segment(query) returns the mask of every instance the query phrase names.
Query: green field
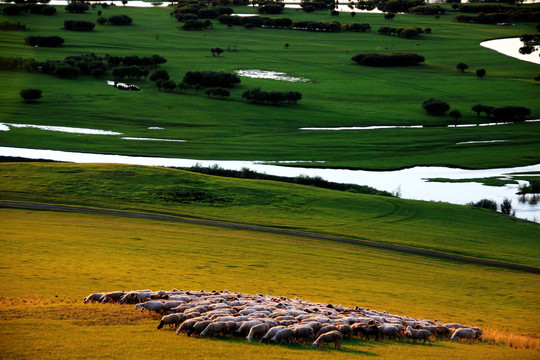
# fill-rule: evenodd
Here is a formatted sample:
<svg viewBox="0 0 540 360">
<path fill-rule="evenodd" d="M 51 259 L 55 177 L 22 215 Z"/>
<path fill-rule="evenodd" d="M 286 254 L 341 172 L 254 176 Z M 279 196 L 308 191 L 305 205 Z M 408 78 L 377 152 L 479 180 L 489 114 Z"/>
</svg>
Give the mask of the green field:
<svg viewBox="0 0 540 360">
<path fill-rule="evenodd" d="M 536 274 L 301 236 L 73 211 L 37 210 L 0 206 L 0 359 L 172 358 L 177 359 L 328 359 L 375 357 L 386 359 L 539 359 L 540 282 Z M 157 53 L 169 60 L 163 66 L 177 83 L 187 71 L 206 70 L 266 69 L 311 79 L 310 84 L 243 78 L 228 100 L 213 100 L 191 90 L 186 94 L 160 92 L 150 80 L 132 81 L 143 88 L 141 92 L 122 92 L 105 84 L 111 77 L 64 80 L 49 75 L 1 71 L 0 123 L 66 126 L 122 132 L 117 136 L 72 134 L 14 127 L 0 133 L 0 146 L 118 154 L 221 160 L 288 160 L 325 161 L 324 167 L 394 169 L 418 165 L 444 165 L 471 168 L 487 168 L 538 164 L 540 159 L 540 122 L 483 127 L 447 128 L 449 116 L 428 116 L 420 106 L 430 96 L 444 100 L 464 115 L 460 123 L 491 122 L 469 110 L 474 104 L 529 106 L 532 118 L 540 118 L 538 65 L 510 58 L 478 46 L 482 40 L 534 32 L 534 23 L 518 23 L 512 27 L 454 23 L 452 14 L 435 17 L 398 14 L 392 22 L 373 14 L 331 16 L 325 12 L 307 13 L 287 9 L 281 16 L 296 19 L 371 23 L 371 33 L 316 33 L 289 30 L 229 28 L 216 22 L 206 31 L 179 31 L 180 24 L 163 8 L 141 9 L 118 7 L 103 10 L 103 16 L 126 14 L 135 19 L 132 27 L 99 26 L 90 34 L 62 30 L 64 19 L 97 20 L 97 8 L 85 14 L 67 14 L 59 6 L 57 15 L 0 16 L 0 21 L 22 22 L 30 29 L 25 32 L 0 32 L 0 56 L 58 60 L 85 53 L 150 56 Z M 168 168 L 96 164 L 0 162 L 0 200 L 77 206 L 251 225 L 395 245 L 540 268 L 540 225 L 484 209 L 333 190 L 273 181 L 224 178 Z M 477 326 L 484 329 L 484 342 L 472 345 L 436 340 L 432 346 L 386 341 L 345 340 L 341 350 L 313 350 L 308 346 L 268 346 L 236 338 L 210 339 L 174 335 L 172 331 L 156 331 L 158 317 L 141 316 L 132 306 L 83 304 L 81 300 L 91 292 L 143 289 L 223 290 L 278 295 Z M 409 68 L 365 68 L 349 60 L 355 53 L 411 51 L 426 56 L 425 65 Z M 251 106 L 240 98 L 245 90 L 257 87 L 263 90 L 300 91 L 304 97 L 297 105 Z M 431 27 L 433 32 L 411 40 L 376 34 L 383 25 Z M 425 125 L 422 129 L 363 131 L 299 131 L 303 127 L 365 126 L 375 125 Z M 23 45 L 28 35 L 60 35 L 67 41 L 62 48 L 34 48 Z M 30 87 L 43 89 L 43 98 L 36 104 L 23 104 L 18 91 Z M 127 141 L 123 136 L 180 139 L 186 143 Z M 213 58 L 210 48 L 238 49 Z M 455 67 L 460 61 L 469 64 L 470 70 L 461 74 Z M 504 142 L 461 145 L 457 142 L 509 140 Z M 485 67 L 487 77 L 477 80 L 474 70 Z M 235 7 L 235 13 L 255 13 L 252 7 Z M 521 174 L 519 179 L 537 179 L 537 174 Z M 501 180 L 489 178 L 482 181 L 500 185 Z"/>
<path fill-rule="evenodd" d="M 308 14 L 287 8 L 281 16 L 297 19 L 370 23 L 372 31 L 368 33 L 319 33 L 293 30 L 228 28 L 214 20 L 214 28 L 203 31 L 178 31 L 179 22 L 169 15 L 170 9 L 158 8 L 143 9 L 115 7 L 103 10 L 103 16 L 126 13 L 135 20 L 130 27 L 98 25 L 91 34 L 61 30 L 65 19 L 96 21 L 97 8 L 86 14 L 69 14 L 62 11 L 51 17 L 38 15 L 0 16 L 0 20 L 17 21 L 28 25 L 28 32 L 0 32 L 0 47 L 3 56 L 31 57 L 41 61 L 86 53 L 148 56 L 158 53 L 169 61 L 161 67 L 178 83 L 187 71 L 208 70 L 232 72 L 236 69 L 266 69 L 308 78 L 311 84 L 244 78 L 228 100 L 213 100 L 191 90 L 186 94 L 161 93 L 150 80 L 134 81 L 144 90 L 136 93 L 121 92 L 105 84 L 105 80 L 82 76 L 75 80 L 62 80 L 49 75 L 2 71 L 4 86 L 0 90 L 1 122 L 69 126 L 121 131 L 123 136 L 180 139 L 186 143 L 125 141 L 118 136 L 77 135 L 29 129 L 15 129 L 0 133 L 0 144 L 7 146 L 104 153 L 208 159 L 283 160 L 325 161 L 324 166 L 375 169 L 393 169 L 417 165 L 446 165 L 473 168 L 483 168 L 537 164 L 540 158 L 538 154 L 540 125 L 532 123 L 476 128 L 447 128 L 450 116 L 428 116 L 421 107 L 422 101 L 432 97 L 444 100 L 463 114 L 462 123 L 489 122 L 493 119 L 479 118 L 469 108 L 478 103 L 495 106 L 520 105 L 532 109 L 531 119 L 540 117 L 539 86 L 533 79 L 538 71 L 538 65 L 517 60 L 478 46 L 481 41 L 492 38 L 514 36 L 534 31 L 534 23 L 519 23 L 512 27 L 453 23 L 453 13 L 436 20 L 433 16 L 398 15 L 391 23 L 379 14 L 359 14 L 353 18 L 344 13 L 337 18 L 323 12 Z M 416 52 L 426 57 L 425 65 L 408 68 L 372 68 L 359 66 L 349 59 L 358 52 Z M 257 87 L 265 90 L 300 91 L 304 96 L 298 105 L 266 106 L 249 105 L 240 98 L 243 91 Z M 421 124 L 429 128 L 368 131 L 299 131 L 300 127 L 318 127 Z M 433 32 L 413 39 L 379 35 L 376 30 L 383 25 L 398 27 L 416 26 L 433 28 Z M 62 48 L 33 48 L 24 45 L 23 38 L 30 35 L 61 35 L 66 41 Z M 43 89 L 43 98 L 39 104 L 27 105 L 20 100 L 19 91 L 27 86 Z M 500 143 L 456 145 L 458 141 L 511 140 Z M 219 47 L 239 50 L 212 57 L 210 48 Z M 472 68 L 463 74 L 455 69 L 458 62 L 466 62 Z M 474 70 L 481 67 L 488 71 L 484 79 L 475 78 Z M 234 7 L 237 13 L 254 12 L 251 7 Z M 148 130 L 157 126 L 165 130 Z"/>
</svg>

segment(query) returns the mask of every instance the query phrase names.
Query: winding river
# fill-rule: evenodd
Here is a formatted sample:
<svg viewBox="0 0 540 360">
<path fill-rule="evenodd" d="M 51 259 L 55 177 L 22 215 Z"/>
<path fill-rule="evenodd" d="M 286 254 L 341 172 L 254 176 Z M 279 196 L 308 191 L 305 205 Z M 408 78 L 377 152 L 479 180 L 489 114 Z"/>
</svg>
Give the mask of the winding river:
<svg viewBox="0 0 540 360">
<path fill-rule="evenodd" d="M 441 201 L 456 204 L 465 204 L 471 201 L 475 202 L 485 198 L 501 203 L 504 198 L 510 199 L 517 217 L 540 222 L 540 206 L 519 202 L 519 197 L 516 193 L 519 185 L 515 184 L 498 187 L 484 185 L 476 182 L 457 183 L 427 182 L 429 178 L 466 179 L 493 177 L 504 178 L 509 174 L 525 172 L 540 175 L 540 164 L 522 167 L 479 170 L 469 170 L 441 167 L 416 167 L 402 170 L 390 171 L 372 171 L 337 169 L 292 167 L 281 165 L 277 162 L 245 161 L 225 161 L 133 156 L 96 154 L 8 147 L 0 147 L 0 156 L 7 156 L 79 163 L 105 163 L 173 167 L 189 167 L 197 165 L 206 167 L 216 165 L 226 169 L 237 170 L 248 168 L 254 171 L 271 175 L 294 177 L 301 175 L 306 175 L 312 177 L 319 176 L 324 179 L 333 182 L 366 185 L 391 192 L 400 192 L 401 198 L 432 201 Z"/>
</svg>

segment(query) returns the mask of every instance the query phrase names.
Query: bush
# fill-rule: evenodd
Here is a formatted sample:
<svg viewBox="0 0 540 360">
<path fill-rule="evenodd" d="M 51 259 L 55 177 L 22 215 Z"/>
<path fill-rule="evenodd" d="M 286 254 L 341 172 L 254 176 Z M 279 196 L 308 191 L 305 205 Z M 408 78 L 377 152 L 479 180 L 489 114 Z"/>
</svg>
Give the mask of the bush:
<svg viewBox="0 0 540 360">
<path fill-rule="evenodd" d="M 38 89 L 35 89 L 29 88 L 27 89 L 23 89 L 20 91 L 20 95 L 26 103 L 30 103 L 35 102 L 42 97 L 42 91 Z"/>
<path fill-rule="evenodd" d="M 235 74 L 222 72 L 206 71 L 195 71 L 193 72 L 187 72 L 184 77 L 182 81 L 183 82 L 190 85 L 190 86 L 199 85 L 203 87 L 217 87 L 228 88 L 233 86 L 241 81 L 239 77 Z"/>
<path fill-rule="evenodd" d="M 12 23 L 8 21 L 3 21 L 5 22 L 0 22 L 0 30 L 3 31 L 24 31 L 26 30 L 26 26 L 22 24 L 18 23 Z"/>
<path fill-rule="evenodd" d="M 94 29 L 95 25 L 94 23 L 86 21 L 72 20 L 65 20 L 64 23 L 64 28 L 68 30 L 79 31 L 91 31 Z"/>
<path fill-rule="evenodd" d="M 291 104 L 296 104 L 302 97 L 301 93 L 297 92 L 282 92 L 276 91 L 268 92 L 260 90 L 260 88 L 255 88 L 257 89 L 248 90 L 243 93 L 242 96 L 244 98 L 251 104 L 255 104 L 262 105 L 268 103 L 273 105 L 277 105 L 282 102 L 286 101 Z"/>
<path fill-rule="evenodd" d="M 132 18 L 126 15 L 116 15 L 109 17 L 108 22 L 113 25 L 126 26 L 131 24 L 133 20 L 132 19 Z"/>
<path fill-rule="evenodd" d="M 212 97 L 214 98 L 216 97 L 222 99 L 230 96 L 230 92 L 228 89 L 219 87 L 211 87 L 213 88 L 208 88 L 204 91 L 208 97 Z"/>
<path fill-rule="evenodd" d="M 444 101 L 431 98 L 423 102 L 422 107 L 425 110 L 430 114 L 433 115 L 441 115 L 443 114 L 450 109 L 450 108 L 449 104 Z"/>
<path fill-rule="evenodd" d="M 462 72 L 464 72 L 470 67 L 464 63 L 461 63 L 461 62 L 456 65 L 456 68 Z"/>
<path fill-rule="evenodd" d="M 18 15 L 22 13 L 25 9 L 23 6 L 19 6 L 13 5 L 15 6 L 7 6 L 3 8 L 2 12 L 4 15 L 11 16 Z"/>
<path fill-rule="evenodd" d="M 258 13 L 269 14 L 279 14 L 283 12 L 284 4 L 278 3 L 267 3 L 264 5 L 259 7 L 257 10 Z"/>
<path fill-rule="evenodd" d="M 28 46 L 47 47 L 57 47 L 61 46 L 64 42 L 64 39 L 58 36 L 30 36 L 25 38 L 25 44 L 30 45 Z"/>
<path fill-rule="evenodd" d="M 495 118 L 496 120 L 501 121 L 524 121 L 526 116 L 530 115 L 531 111 L 530 109 L 522 106 L 505 106 L 503 107 L 499 107 L 492 110 L 491 113 Z"/>
<path fill-rule="evenodd" d="M 486 74 L 486 70 L 484 69 L 478 69 L 477 71 L 476 69 L 476 74 L 478 78 L 483 78 Z"/>
<path fill-rule="evenodd" d="M 492 200 L 487 199 L 483 199 L 475 203 L 473 201 L 465 205 L 467 205 L 475 207 L 490 209 L 496 211 L 498 207 L 496 202 Z"/>
<path fill-rule="evenodd" d="M 72 13 L 82 13 L 89 10 L 90 8 L 88 4 L 81 2 L 70 2 L 65 8 L 66 11 Z"/>
<path fill-rule="evenodd" d="M 351 23 L 349 24 L 345 24 L 341 27 L 343 31 L 356 32 L 366 32 L 371 30 L 370 24 L 366 23 Z"/>
<path fill-rule="evenodd" d="M 400 66 L 413 66 L 425 61 L 425 59 L 423 56 L 413 53 L 398 53 L 388 54 L 368 53 L 366 54 L 358 54 L 352 57 L 351 59 L 356 62 L 360 65 L 381 67 Z"/>
</svg>

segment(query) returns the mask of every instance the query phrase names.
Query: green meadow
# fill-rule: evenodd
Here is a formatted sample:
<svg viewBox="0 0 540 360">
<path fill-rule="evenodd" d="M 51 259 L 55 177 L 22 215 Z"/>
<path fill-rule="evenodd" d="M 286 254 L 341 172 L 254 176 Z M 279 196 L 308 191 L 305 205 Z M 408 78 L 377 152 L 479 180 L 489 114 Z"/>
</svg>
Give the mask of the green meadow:
<svg viewBox="0 0 540 360">
<path fill-rule="evenodd" d="M 187 71 L 207 70 L 231 72 L 237 69 L 261 69 L 284 72 L 289 75 L 311 79 L 309 83 L 243 78 L 226 100 L 209 99 L 200 91 L 189 90 L 186 94 L 162 92 L 150 80 L 132 81 L 142 88 L 141 92 L 123 92 L 105 84 L 110 75 L 99 79 L 81 75 L 77 80 L 58 79 L 50 75 L 2 71 L 4 84 L 0 90 L 1 122 L 67 126 L 112 130 L 130 137 L 181 139 L 186 143 L 143 142 L 122 140 L 120 136 L 79 135 L 28 129 L 16 129 L 0 133 L 0 144 L 7 146 L 104 153 L 209 159 L 326 161 L 324 166 L 375 169 L 392 169 L 418 165 L 443 165 L 477 168 L 538 164 L 539 127 L 535 122 L 501 126 L 466 128 L 447 128 L 450 116 L 428 116 L 421 107 L 423 101 L 432 97 L 444 100 L 464 115 L 460 123 L 485 123 L 493 120 L 477 116 L 470 108 L 477 103 L 495 106 L 516 105 L 530 107 L 532 118 L 539 118 L 539 84 L 534 80 L 539 65 L 513 59 L 478 45 L 485 39 L 516 36 L 534 31 L 534 23 L 518 23 L 512 27 L 455 23 L 451 12 L 437 20 L 431 16 L 398 15 L 393 21 L 385 20 L 381 14 L 358 14 L 353 18 L 346 12 L 335 18 L 324 12 L 308 14 L 288 8 L 279 16 L 308 20 L 370 23 L 372 31 L 367 33 L 320 33 L 294 30 L 229 28 L 213 20 L 213 28 L 202 31 L 181 31 L 167 8 L 124 8 L 118 6 L 103 10 L 103 16 L 126 14 L 133 18 L 133 26 L 96 25 L 94 32 L 85 33 L 63 30 L 63 21 L 70 19 L 96 21 L 98 8 L 83 14 L 69 14 L 60 9 L 55 16 L 30 15 L 0 16 L 0 20 L 24 23 L 30 29 L 25 32 L 0 32 L 2 55 L 47 60 L 59 60 L 71 55 L 94 53 L 101 56 L 106 54 L 147 56 L 158 54 L 169 60 L 162 66 L 178 84 Z M 413 67 L 379 68 L 363 67 L 350 60 L 353 55 L 362 52 L 404 52 L 418 52 L 426 58 L 424 65 Z M 304 96 L 297 105 L 267 106 L 250 105 L 241 98 L 243 91 L 258 87 L 266 91 L 299 91 Z M 424 129 L 405 129 L 370 131 L 299 131 L 303 127 L 369 126 L 373 125 L 423 125 Z M 380 26 L 432 28 L 432 33 L 409 39 L 376 34 Z M 66 42 L 61 48 L 36 48 L 23 45 L 28 35 L 60 35 Z M 19 91 L 27 86 L 43 89 L 43 97 L 38 104 L 27 105 L 20 100 Z M 456 145 L 462 141 L 510 140 L 498 143 Z M 214 57 L 209 50 L 215 47 L 237 49 Z M 466 62 L 471 68 L 463 74 L 455 68 L 458 62 Z M 488 73 L 483 80 L 474 75 L 477 68 L 485 68 Z M 252 7 L 234 7 L 236 13 L 255 12 Z M 160 126 L 165 130 L 148 130 Z"/>
<path fill-rule="evenodd" d="M 530 359 L 539 357 L 540 283 L 536 274 L 305 237 L 110 215 L 0 207 L 0 359 L 160 358 L 200 359 L 345 359 L 371 357 L 394 359 Z M 325 12 L 306 13 L 287 8 L 281 16 L 305 20 L 370 23 L 370 33 L 315 33 L 293 30 L 228 28 L 213 20 L 213 28 L 202 31 L 181 31 L 167 8 L 132 8 L 118 6 L 102 10 L 105 17 L 126 13 L 134 19 L 130 27 L 98 25 L 91 34 L 62 30 L 64 19 L 96 21 L 98 8 L 83 14 L 67 14 L 59 6 L 57 15 L 0 16 L 0 21 L 21 22 L 29 28 L 26 32 L 0 32 L 0 55 L 55 60 L 80 54 L 163 56 L 169 61 L 161 66 L 178 83 L 187 71 L 265 69 L 312 80 L 307 83 L 243 78 L 226 100 L 208 99 L 202 92 L 164 93 L 149 80 L 127 81 L 143 88 L 141 92 L 123 92 L 105 84 L 112 76 L 66 80 L 43 74 L 1 71 L 0 123 L 65 126 L 116 131 L 123 135 L 84 135 L 15 127 L 0 132 L 0 146 L 116 154 L 223 160 L 288 160 L 325 161 L 323 167 L 394 169 L 418 165 L 444 165 L 478 169 L 539 164 L 540 128 L 538 122 L 449 129 L 450 116 L 429 116 L 420 108 L 423 101 L 432 97 L 444 100 L 463 114 L 462 124 L 492 122 L 470 110 L 474 104 L 527 106 L 532 110 L 531 119 L 540 118 L 538 65 L 519 61 L 479 46 L 486 39 L 517 36 L 535 31 L 533 23 L 517 23 L 512 27 L 454 23 L 452 12 L 440 18 L 399 14 L 390 22 L 381 13 L 332 16 Z M 253 225 L 390 244 L 540 268 L 540 225 L 484 209 L 340 191 L 272 181 L 225 178 L 168 168 L 97 164 L 0 162 L 0 200 L 79 206 Z M 463 344 L 440 341 L 425 346 L 405 342 L 345 340 L 342 349 L 313 350 L 306 345 L 268 346 L 238 338 L 204 339 L 155 330 L 159 318 L 136 312 L 131 305 L 83 304 L 81 300 L 91 292 L 143 289 L 223 290 L 279 295 L 477 326 L 485 330 L 483 343 Z M 357 52 L 417 52 L 427 59 L 423 65 L 407 68 L 366 68 L 349 60 Z M 241 99 L 243 91 L 257 87 L 267 91 L 299 91 L 304 96 L 297 105 L 253 106 Z M 424 125 L 420 128 L 370 131 L 300 131 L 301 127 L 373 126 L 378 125 Z M 380 26 L 432 28 L 432 32 L 411 40 L 376 34 Z M 61 48 L 34 48 L 23 45 L 28 35 L 59 35 L 67 41 Z M 18 91 L 29 87 L 43 90 L 43 97 L 37 104 L 23 104 Z M 187 140 L 183 143 L 127 141 L 123 136 Z M 236 13 L 256 13 L 253 7 L 234 7 Z M 210 48 L 236 49 L 213 57 Z M 457 144 L 465 141 L 509 140 L 495 143 Z M 486 78 L 478 79 L 474 73 L 479 67 L 487 70 Z M 455 68 L 459 61 L 471 67 L 463 74 Z M 521 174 L 519 179 L 537 179 L 537 174 Z M 500 179 L 483 179 L 487 183 L 501 185 Z"/>
</svg>

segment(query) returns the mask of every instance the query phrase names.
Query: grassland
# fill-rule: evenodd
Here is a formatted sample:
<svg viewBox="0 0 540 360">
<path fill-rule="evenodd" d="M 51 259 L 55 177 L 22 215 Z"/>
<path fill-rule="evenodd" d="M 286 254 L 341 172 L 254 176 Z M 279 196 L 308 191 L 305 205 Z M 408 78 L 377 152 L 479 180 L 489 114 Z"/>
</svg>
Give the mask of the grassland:
<svg viewBox="0 0 540 360">
<path fill-rule="evenodd" d="M 67 204 L 174 215 L 190 218 L 215 220 L 342 236 L 384 243 L 409 246 L 474 257 L 540 267 L 538 240 L 540 236 L 538 224 L 520 220 L 488 210 L 433 202 L 416 201 L 327 190 L 293 184 L 214 177 L 173 169 L 132 166 L 59 164 L 54 163 L 2 163 L 0 167 L 0 179 L 2 183 L 2 200 L 12 200 Z"/>
<path fill-rule="evenodd" d="M 539 293 L 537 275 L 481 267 L 326 242 L 244 231 L 97 215 L 2 209 L 1 224 L 5 234 L 2 238 L 2 299 L 0 311 L 2 355 L 11 358 L 87 358 L 89 351 L 95 356 L 122 358 L 144 354 L 169 354 L 174 357 L 190 358 L 198 356 L 214 358 L 220 354 L 242 358 L 321 358 L 329 356 L 328 352 L 313 351 L 303 347 L 267 347 L 247 344 L 244 340 L 212 340 L 192 339 L 155 330 L 156 321 L 138 315 L 129 307 L 80 304 L 81 299 L 91 291 L 139 288 L 227 289 L 249 293 L 261 292 L 371 308 L 413 316 L 474 324 L 487 329 L 498 329 L 519 334 L 536 334 L 539 310 L 537 300 Z M 348 341 L 341 352 L 332 352 L 332 357 L 347 358 L 369 355 L 397 358 L 426 357 L 532 358 L 537 355 L 536 351 L 484 344 L 461 345 L 438 341 L 434 346 Z"/>
<path fill-rule="evenodd" d="M 93 33 L 78 33 L 61 30 L 65 18 L 95 21 L 97 9 L 85 14 L 67 14 L 60 9 L 57 16 L 26 15 L 14 17 L 0 16 L 0 20 L 19 21 L 29 26 L 28 32 L 0 32 L 2 56 L 32 57 L 38 60 L 57 59 L 86 53 L 147 56 L 158 53 L 169 60 L 163 66 L 176 82 L 180 81 L 186 71 L 199 70 L 230 71 L 257 68 L 279 71 L 311 79 L 312 83 L 296 83 L 244 78 L 227 101 L 212 100 L 191 91 L 186 95 L 160 93 L 151 81 L 135 81 L 144 90 L 137 93 L 121 92 L 105 84 L 104 80 L 82 76 L 75 80 L 64 80 L 45 75 L 2 71 L 4 85 L 0 90 L 1 122 L 72 126 L 121 131 L 123 136 L 183 139 L 185 143 L 142 142 L 122 140 L 119 136 L 96 136 L 45 132 L 35 129 L 15 129 L 0 133 L 1 145 L 89 152 L 210 159 L 282 160 L 325 160 L 324 166 L 375 169 L 393 169 L 416 165 L 443 165 L 480 168 L 538 164 L 539 126 L 535 123 L 476 128 L 445 128 L 451 118 L 428 116 L 421 108 L 421 102 L 430 97 L 441 98 L 463 113 L 462 123 L 487 122 L 469 109 L 478 102 L 494 106 L 519 105 L 531 107 L 533 119 L 540 116 L 538 102 L 539 88 L 533 79 L 539 66 L 500 55 L 478 45 L 485 39 L 520 35 L 534 30 L 534 23 L 521 23 L 508 27 L 454 23 L 450 13 L 437 20 L 430 16 L 399 15 L 391 23 L 381 15 L 359 14 L 353 19 L 347 13 L 335 18 L 326 13 L 307 14 L 287 8 L 281 16 L 297 19 L 370 23 L 373 31 L 369 33 L 316 33 L 288 30 L 228 28 L 214 21 L 214 28 L 203 31 L 178 31 L 179 23 L 162 8 L 141 9 L 114 7 L 103 11 L 105 16 L 125 13 L 134 19 L 134 25 L 128 27 L 98 26 Z M 414 51 L 427 57 L 424 65 L 411 68 L 369 68 L 358 66 L 350 59 L 356 52 Z M 287 105 L 278 107 L 250 105 L 241 100 L 242 91 L 259 86 L 264 90 L 301 91 L 303 98 L 297 106 Z M 301 127 L 360 126 L 371 125 L 420 125 L 427 128 L 369 131 L 313 132 L 297 130 Z M 411 40 L 376 34 L 381 25 L 431 27 L 434 33 Z M 24 47 L 25 35 L 60 35 L 67 41 L 61 49 Z M 44 97 L 38 105 L 25 105 L 19 97 L 19 89 L 34 86 L 43 90 Z M 237 48 L 238 52 L 226 52 L 218 57 L 211 56 L 210 47 Z M 460 141 L 511 140 L 487 144 L 455 145 Z M 479 66 L 487 69 L 487 77 L 479 81 L 473 72 Z M 459 62 L 466 62 L 472 70 L 461 74 L 454 66 Z M 235 7 L 237 13 L 254 12 L 250 7 Z M 154 125 L 166 130 L 149 130 Z"/>
</svg>

